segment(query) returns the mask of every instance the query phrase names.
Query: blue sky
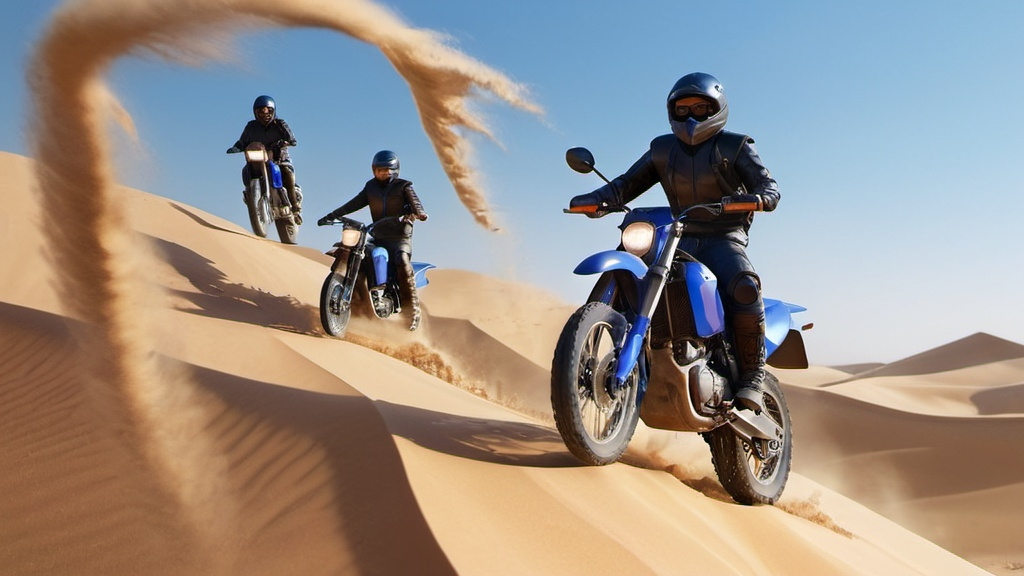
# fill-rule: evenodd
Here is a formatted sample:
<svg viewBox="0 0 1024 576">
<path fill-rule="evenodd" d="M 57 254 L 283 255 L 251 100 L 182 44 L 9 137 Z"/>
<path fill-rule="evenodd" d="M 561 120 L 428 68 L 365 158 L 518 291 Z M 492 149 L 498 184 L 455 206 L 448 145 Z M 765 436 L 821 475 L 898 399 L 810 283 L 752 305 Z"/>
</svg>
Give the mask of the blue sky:
<svg viewBox="0 0 1024 576">
<path fill-rule="evenodd" d="M 376 48 L 337 33 L 310 29 L 251 29 L 235 37 L 232 61 L 190 68 L 143 55 L 116 61 L 107 80 L 137 124 L 139 144 L 117 139 L 119 178 L 131 186 L 193 205 L 247 227 L 239 179 L 240 157 L 224 155 L 250 117 L 253 97 L 270 93 L 300 140 L 292 155 L 307 199 L 299 244 L 327 249 L 337 231 L 310 222 L 353 196 L 370 176 L 369 159 L 382 147 L 397 151 L 431 218 L 417 227 L 414 259 L 536 284 L 572 302 L 583 302 L 592 280 L 570 274 L 578 260 L 617 243 L 616 217 L 592 220 L 561 213 L 569 198 L 601 184 L 595 176 L 575 174 L 564 165 L 564 150 L 587 145 L 608 177 L 620 173 L 645 151 L 650 139 L 669 130 L 663 101 L 675 79 L 693 70 L 713 73 L 724 83 L 731 104 L 728 129 L 752 135 L 783 196 L 777 211 L 756 217 L 749 253 L 763 281 L 765 295 L 805 305 L 816 327 L 805 336 L 812 364 L 894 361 L 982 330 L 1024 344 L 1024 274 L 1019 253 L 1019 216 L 1022 113 L 1024 3 L 1017 1 L 862 1 L 854 3 L 621 1 L 505 2 L 392 0 L 384 3 L 412 26 L 446 32 L 458 49 L 526 85 L 545 113 L 543 118 L 484 99 L 478 103 L 500 143 L 471 135 L 488 197 L 505 231 L 497 235 L 480 228 L 458 201 L 422 128 L 407 85 Z M 0 150 L 26 154 L 27 93 L 24 80 L 26 60 L 57 2 L 16 0 L 5 8 L 6 33 L 0 36 Z M 665 195 L 655 187 L 633 205 L 662 205 Z"/>
</svg>

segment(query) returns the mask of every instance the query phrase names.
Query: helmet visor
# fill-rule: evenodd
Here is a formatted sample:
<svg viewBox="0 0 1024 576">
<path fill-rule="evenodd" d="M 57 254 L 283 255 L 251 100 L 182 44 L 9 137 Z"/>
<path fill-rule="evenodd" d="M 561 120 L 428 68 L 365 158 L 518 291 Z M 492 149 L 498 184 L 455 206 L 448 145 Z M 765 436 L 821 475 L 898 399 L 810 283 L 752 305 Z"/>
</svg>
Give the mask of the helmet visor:
<svg viewBox="0 0 1024 576">
<path fill-rule="evenodd" d="M 716 105 L 708 100 L 698 97 L 686 97 L 678 100 L 674 103 L 673 110 L 673 119 L 680 121 L 684 121 L 691 118 L 698 121 L 703 121 L 718 112 Z"/>
</svg>

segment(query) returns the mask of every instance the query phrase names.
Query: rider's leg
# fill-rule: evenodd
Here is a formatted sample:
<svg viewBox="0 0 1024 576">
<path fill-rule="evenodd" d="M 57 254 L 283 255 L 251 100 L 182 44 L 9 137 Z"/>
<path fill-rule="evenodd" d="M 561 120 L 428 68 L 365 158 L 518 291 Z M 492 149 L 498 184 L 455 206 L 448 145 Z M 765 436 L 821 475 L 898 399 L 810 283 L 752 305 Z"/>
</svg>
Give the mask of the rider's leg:
<svg viewBox="0 0 1024 576">
<path fill-rule="evenodd" d="M 279 167 L 281 171 L 282 182 L 288 194 L 289 200 L 291 204 L 293 213 L 301 220 L 301 204 L 302 198 L 297 188 L 294 167 L 289 163 L 280 163 Z"/>
<path fill-rule="evenodd" d="M 765 319 L 760 280 L 746 254 L 747 235 L 741 231 L 735 231 L 710 240 L 695 255 L 717 276 L 738 365 L 739 379 L 735 386 L 736 397 L 735 403 L 742 408 L 760 410 L 762 406 L 762 395 L 765 376 Z"/>
<path fill-rule="evenodd" d="M 400 292 L 400 296 L 403 302 L 402 311 L 402 316 L 408 319 L 410 323 L 410 331 L 417 330 L 421 320 L 421 311 L 410 254 L 403 251 L 396 253 L 395 273 Z"/>
<path fill-rule="evenodd" d="M 734 279 L 729 290 L 736 306 L 730 320 L 740 376 L 735 402 L 738 406 L 758 411 L 763 407 L 763 392 L 765 377 L 766 352 L 765 347 L 765 318 L 763 302 L 760 290 L 760 282 L 756 274 L 750 272 L 741 274 Z"/>
</svg>

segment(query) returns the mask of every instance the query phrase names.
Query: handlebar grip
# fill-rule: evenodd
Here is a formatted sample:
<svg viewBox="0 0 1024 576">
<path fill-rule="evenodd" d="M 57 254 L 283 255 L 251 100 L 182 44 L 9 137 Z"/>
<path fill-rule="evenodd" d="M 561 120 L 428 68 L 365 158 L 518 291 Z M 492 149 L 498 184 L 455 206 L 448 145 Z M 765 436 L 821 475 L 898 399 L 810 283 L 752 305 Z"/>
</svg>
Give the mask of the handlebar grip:
<svg viewBox="0 0 1024 576">
<path fill-rule="evenodd" d="M 727 213 L 734 212 L 751 212 L 760 211 L 763 209 L 760 201 L 754 201 L 750 202 L 732 202 L 723 204 L 722 210 Z"/>
</svg>

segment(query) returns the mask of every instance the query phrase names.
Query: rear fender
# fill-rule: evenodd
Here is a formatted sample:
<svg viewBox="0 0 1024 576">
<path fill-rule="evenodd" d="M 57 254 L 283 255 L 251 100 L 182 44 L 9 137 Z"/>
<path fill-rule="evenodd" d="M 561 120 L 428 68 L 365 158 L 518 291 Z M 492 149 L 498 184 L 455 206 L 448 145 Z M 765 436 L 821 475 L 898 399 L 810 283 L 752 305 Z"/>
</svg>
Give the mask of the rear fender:
<svg viewBox="0 0 1024 576">
<path fill-rule="evenodd" d="M 767 360 L 768 364 L 777 368 L 792 369 L 801 369 L 809 367 L 800 327 L 795 322 L 792 315 L 798 312 L 803 312 L 807 308 L 778 300 L 765 298 L 764 302 L 765 308 L 765 337 Z"/>
<path fill-rule="evenodd" d="M 430 269 L 435 268 L 435 265 L 422 262 L 412 262 L 412 264 L 416 286 L 417 289 L 425 287 L 429 282 L 426 276 L 426 272 Z"/>
</svg>

